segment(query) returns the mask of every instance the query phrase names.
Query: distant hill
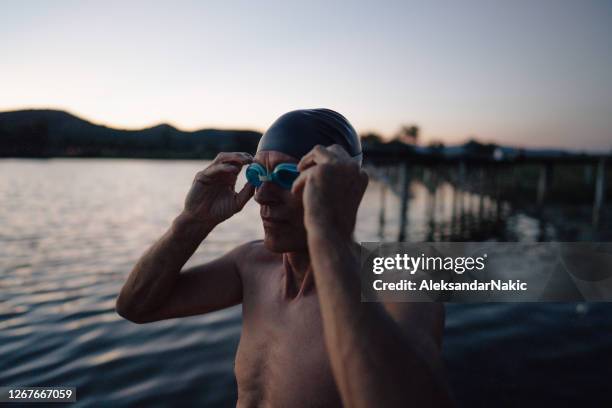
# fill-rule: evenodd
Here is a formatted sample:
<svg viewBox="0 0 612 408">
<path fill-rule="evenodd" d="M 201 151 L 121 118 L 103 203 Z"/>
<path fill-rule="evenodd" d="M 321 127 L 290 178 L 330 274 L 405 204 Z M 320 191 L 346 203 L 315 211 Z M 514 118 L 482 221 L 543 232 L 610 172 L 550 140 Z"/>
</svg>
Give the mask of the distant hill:
<svg viewBox="0 0 612 408">
<path fill-rule="evenodd" d="M 64 111 L 54 110 L 19 110 L 21 111 L 0 112 L 0 157 L 126 157 L 149 158 L 211 158 L 221 151 L 240 151 L 255 152 L 261 133 L 255 131 L 204 129 L 191 132 L 182 131 L 165 124 L 139 130 L 130 130 L 116 129 L 94 124 Z"/>
<path fill-rule="evenodd" d="M 255 131 L 206 129 L 189 132 L 177 129 L 167 124 L 136 130 L 117 129 L 95 124 L 64 111 L 56 110 L 20 110 L 0 113 L 0 157 L 109 157 L 189 159 L 212 158 L 220 151 L 238 151 L 255 152 L 261 133 Z M 540 159 L 569 159 L 589 156 L 583 152 L 574 152 L 557 149 L 528 149 L 505 146 L 471 140 L 460 146 L 414 146 L 395 140 L 384 143 L 379 137 L 362 137 L 365 158 L 388 157 L 433 157 L 449 159 L 470 158 L 491 160 Z"/>
</svg>

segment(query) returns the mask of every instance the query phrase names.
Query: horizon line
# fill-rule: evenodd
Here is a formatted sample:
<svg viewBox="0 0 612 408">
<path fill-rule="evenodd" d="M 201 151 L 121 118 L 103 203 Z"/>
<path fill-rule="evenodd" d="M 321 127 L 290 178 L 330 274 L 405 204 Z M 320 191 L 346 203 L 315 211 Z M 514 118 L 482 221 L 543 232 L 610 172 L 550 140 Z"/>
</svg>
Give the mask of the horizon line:
<svg viewBox="0 0 612 408">
<path fill-rule="evenodd" d="M 137 127 L 126 127 L 119 125 L 112 125 L 108 123 L 95 121 L 90 119 L 85 115 L 76 112 L 72 109 L 46 106 L 40 107 L 29 106 L 27 107 L 12 107 L 7 109 L 0 110 L 0 113 L 7 113 L 23 111 L 50 111 L 63 112 L 94 125 L 109 128 L 116 130 L 131 131 L 141 131 L 165 125 L 169 126 L 181 132 L 190 133 L 207 130 L 236 131 L 254 132 L 262 134 L 266 131 L 251 128 L 213 127 L 184 128 L 177 126 L 171 121 L 161 121 L 149 126 Z M 444 147 L 461 146 L 471 141 L 476 141 L 482 144 L 492 144 L 500 147 L 520 149 L 539 150 L 558 150 L 577 153 L 610 153 L 612 148 L 573 149 L 571 148 L 546 146 L 535 146 L 529 147 L 500 144 L 494 141 L 485 139 L 480 139 L 475 135 L 466 135 L 462 142 L 456 142 L 453 144 L 446 145 Z M 362 132 L 357 132 L 361 136 L 371 134 L 375 134 L 379 136 L 386 142 L 390 142 L 394 140 L 394 136 L 387 136 L 377 131 L 369 129 Z M 439 138 L 432 138 L 431 142 L 439 141 Z M 427 147 L 426 145 L 418 145 L 416 146 Z"/>
</svg>

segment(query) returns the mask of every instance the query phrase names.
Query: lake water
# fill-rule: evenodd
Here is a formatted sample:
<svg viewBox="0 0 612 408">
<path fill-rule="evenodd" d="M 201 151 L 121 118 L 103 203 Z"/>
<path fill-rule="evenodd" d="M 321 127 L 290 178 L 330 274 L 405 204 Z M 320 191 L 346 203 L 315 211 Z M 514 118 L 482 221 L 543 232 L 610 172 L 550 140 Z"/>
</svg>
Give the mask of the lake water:
<svg viewBox="0 0 612 408">
<path fill-rule="evenodd" d="M 206 162 L 188 161 L 105 160 L 0 160 L 0 386 L 74 386 L 78 388 L 76 406 L 186 406 L 227 407 L 235 405 L 236 393 L 232 362 L 240 334 L 241 312 L 238 306 L 207 315 L 140 325 L 123 320 L 114 311 L 114 301 L 125 278 L 141 253 L 164 232 L 178 212 L 195 173 L 206 166 Z M 461 406 L 530 406 L 554 404 L 610 405 L 609 380 L 612 369 L 612 308 L 606 303 L 448 305 L 444 353 L 453 390 Z M 256 203 L 250 201 L 243 211 L 215 229 L 187 265 L 209 261 L 240 243 L 262 237 L 263 233 Z M 356 237 L 360 241 L 396 240 L 398 232 L 399 202 L 392 194 L 387 194 L 384 229 L 379 225 L 381 185 L 372 181 L 359 213 Z M 433 230 L 427 189 L 416 181 L 411 187 L 408 239 L 427 240 Z M 536 240 L 542 228 L 538 220 L 516 211 L 503 224 L 504 233 L 523 241 Z M 443 226 L 448 216 L 446 208 L 438 206 L 437 226 Z M 438 201 L 444 203 L 451 187 L 443 186 Z M 554 228 L 549 226 L 547 236 L 555 236 Z"/>
</svg>

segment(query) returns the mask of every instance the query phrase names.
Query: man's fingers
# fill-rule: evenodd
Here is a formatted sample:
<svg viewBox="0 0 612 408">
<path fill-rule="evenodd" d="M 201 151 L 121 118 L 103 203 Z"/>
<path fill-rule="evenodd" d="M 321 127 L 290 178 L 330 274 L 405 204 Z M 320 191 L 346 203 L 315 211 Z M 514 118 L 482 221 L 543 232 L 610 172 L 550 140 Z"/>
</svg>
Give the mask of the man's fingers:
<svg viewBox="0 0 612 408">
<path fill-rule="evenodd" d="M 214 164 L 219 163 L 233 163 L 241 166 L 247 164 L 251 163 L 253 161 L 253 157 L 249 153 L 243 152 L 222 152 L 217 155 L 213 161 Z"/>
<path fill-rule="evenodd" d="M 304 155 L 298 164 L 298 170 L 303 171 L 308 168 L 316 164 L 326 163 L 331 161 L 335 158 L 334 154 L 321 145 L 316 145 L 311 151 Z"/>
<path fill-rule="evenodd" d="M 255 187 L 251 184 L 247 182 L 243 187 L 240 192 L 237 193 L 236 198 L 236 202 L 238 209 L 239 210 L 243 210 L 242 209 L 253 195 L 254 195 Z"/>
<path fill-rule="evenodd" d="M 209 168 L 205 169 L 203 173 L 208 176 L 212 176 L 223 173 L 228 173 L 236 175 L 240 173 L 240 167 L 232 164 L 226 163 L 219 163 L 221 164 L 216 164 L 209 167 Z"/>
<path fill-rule="evenodd" d="M 198 181 L 203 183 L 210 182 L 216 180 L 223 181 L 228 180 L 235 179 L 240 172 L 240 167 L 231 164 L 222 163 L 218 164 L 214 164 L 202 171 L 197 173 L 194 179 L 194 182 Z"/>
<path fill-rule="evenodd" d="M 300 174 L 296 180 L 294 180 L 291 190 L 292 193 L 296 195 L 300 195 L 301 194 L 303 190 L 308 177 L 308 171 L 307 171 L 300 173 Z"/>
</svg>

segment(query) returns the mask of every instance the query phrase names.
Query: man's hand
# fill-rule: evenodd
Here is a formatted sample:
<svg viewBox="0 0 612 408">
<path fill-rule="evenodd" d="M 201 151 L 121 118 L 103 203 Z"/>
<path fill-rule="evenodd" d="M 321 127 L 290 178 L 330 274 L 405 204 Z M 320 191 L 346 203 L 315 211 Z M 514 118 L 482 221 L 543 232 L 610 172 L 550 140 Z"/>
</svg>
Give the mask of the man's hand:
<svg viewBox="0 0 612 408">
<path fill-rule="evenodd" d="M 301 194 L 304 208 L 304 221 L 306 229 L 311 232 L 315 229 L 320 229 L 331 232 L 345 238 L 350 239 L 354 230 L 358 208 L 368 183 L 368 176 L 340 145 L 333 145 L 326 148 L 318 144 L 300 160 L 297 168 L 301 173 L 294 183 L 292 189 L 293 194 Z"/>
<path fill-rule="evenodd" d="M 237 194 L 235 187 L 237 177 L 243 165 L 250 164 L 254 160 L 249 153 L 229 153 L 223 152 L 218 154 L 210 166 L 196 174 L 191 188 L 185 200 L 184 214 L 188 216 L 191 221 L 202 223 L 211 229 L 241 210 L 254 193 L 254 187 L 248 183 Z"/>
</svg>

